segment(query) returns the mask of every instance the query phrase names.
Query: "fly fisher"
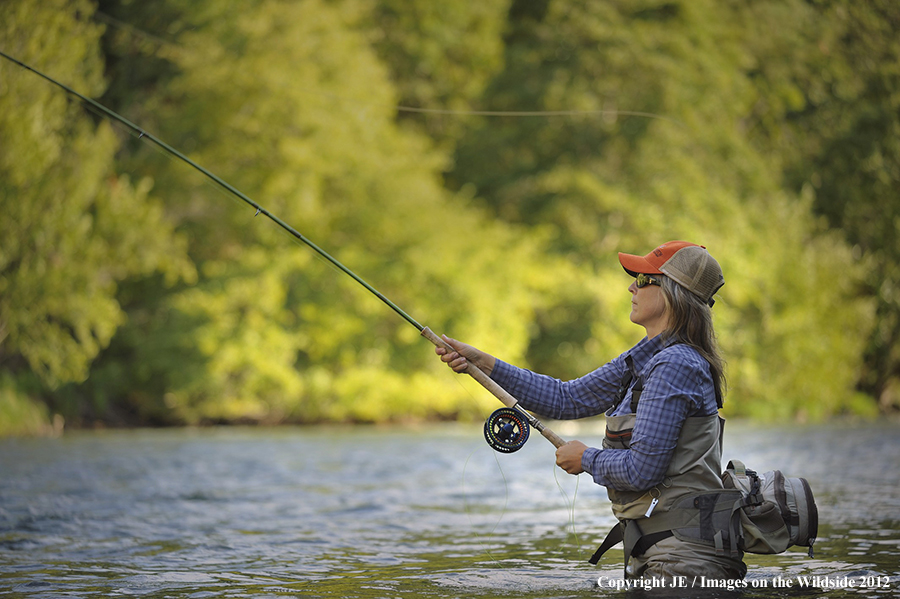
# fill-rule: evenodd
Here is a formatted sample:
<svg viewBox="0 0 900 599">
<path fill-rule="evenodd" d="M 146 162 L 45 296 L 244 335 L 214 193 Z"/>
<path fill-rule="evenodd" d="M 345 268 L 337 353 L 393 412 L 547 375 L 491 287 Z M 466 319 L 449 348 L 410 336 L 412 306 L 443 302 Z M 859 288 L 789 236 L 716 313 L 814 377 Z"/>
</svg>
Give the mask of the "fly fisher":
<svg viewBox="0 0 900 599">
<path fill-rule="evenodd" d="M 618 523 L 591 560 L 595 563 L 608 548 L 623 540 L 625 544 L 625 572 L 627 578 L 693 576 L 740 580 L 747 574 L 742 552 L 734 546 L 724 551 L 729 531 L 704 526 L 702 534 L 694 534 L 688 523 L 711 492 L 723 489 L 721 458 L 724 420 L 719 416 L 724 394 L 724 363 L 717 346 L 711 313 L 715 294 L 725 282 L 719 264 L 702 245 L 671 240 L 643 256 L 619 253 L 620 264 L 633 279 L 627 290 L 632 294 L 630 320 L 645 329 L 646 336 L 629 350 L 594 371 L 571 381 L 563 381 L 506 363 L 481 350 L 451 338 L 444 338 L 454 351 L 438 346 L 435 351 L 456 373 L 477 367 L 517 399 L 523 408 L 554 419 L 577 419 L 606 413 L 606 431 L 602 446 L 594 449 L 575 439 L 557 447 L 557 464 L 569 474 L 589 473 L 596 483 L 606 488 Z"/>
</svg>

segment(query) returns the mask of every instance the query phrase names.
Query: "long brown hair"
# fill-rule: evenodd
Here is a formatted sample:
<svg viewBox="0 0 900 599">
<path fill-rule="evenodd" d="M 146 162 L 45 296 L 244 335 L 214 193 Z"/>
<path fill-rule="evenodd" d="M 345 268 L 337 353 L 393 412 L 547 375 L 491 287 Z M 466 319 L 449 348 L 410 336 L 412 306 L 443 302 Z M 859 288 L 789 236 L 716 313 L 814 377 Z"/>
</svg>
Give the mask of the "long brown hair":
<svg viewBox="0 0 900 599">
<path fill-rule="evenodd" d="M 656 275 L 660 280 L 664 299 L 669 315 L 668 325 L 663 335 L 668 338 L 673 338 L 678 342 L 686 344 L 696 349 L 709 364 L 715 388 L 717 404 L 722 407 L 726 385 L 725 362 L 719 350 L 712 319 L 711 307 L 700 298 L 669 278 Z"/>
</svg>

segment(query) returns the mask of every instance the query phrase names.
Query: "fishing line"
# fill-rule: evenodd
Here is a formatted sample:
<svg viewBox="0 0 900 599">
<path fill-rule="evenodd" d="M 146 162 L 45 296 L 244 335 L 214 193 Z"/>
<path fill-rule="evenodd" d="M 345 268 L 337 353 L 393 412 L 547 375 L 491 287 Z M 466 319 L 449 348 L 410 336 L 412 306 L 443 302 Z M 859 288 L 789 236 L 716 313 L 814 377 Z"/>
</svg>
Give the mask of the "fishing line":
<svg viewBox="0 0 900 599">
<path fill-rule="evenodd" d="M 576 547 L 580 548 L 580 544 L 576 528 L 575 511 L 575 506 L 580 480 L 580 475 L 575 475 L 575 488 L 573 492 L 571 502 L 569 500 L 568 494 L 558 478 L 558 468 L 554 466 L 553 469 L 554 478 L 565 503 L 569 518 L 569 522 Z"/>
<path fill-rule="evenodd" d="M 101 21 L 105 24 L 125 31 L 131 36 L 153 42 L 162 47 L 168 47 L 183 50 L 183 46 L 175 42 L 163 38 L 155 34 L 150 33 L 140 28 L 120 20 L 99 10 L 95 10 L 92 16 L 95 19 Z"/>
<path fill-rule="evenodd" d="M 466 513 L 475 535 L 485 554 L 499 566 L 506 567 L 493 554 L 486 538 L 489 535 L 493 535 L 503 520 L 508 510 L 509 500 L 509 482 L 506 476 L 496 451 L 491 451 L 504 485 L 504 503 L 500 515 L 489 532 L 484 535 L 479 533 L 471 512 L 469 504 L 469 497 L 466 487 L 466 474 L 470 460 L 479 449 L 474 449 L 465 460 L 462 472 L 462 484 L 463 500 Z M 576 549 L 581 549 L 575 520 L 575 507 L 581 476 L 575 476 L 575 487 L 570 502 L 568 493 L 558 477 L 560 468 L 553 464 L 552 469 L 554 479 L 564 503 L 568 518 L 568 526 L 571 530 Z M 462 384 L 460 380 L 456 379 L 457 383 L 466 393 L 477 407 L 476 397 Z"/>
<path fill-rule="evenodd" d="M 500 117 L 508 118 L 595 116 L 610 117 L 637 117 L 662 120 L 684 127 L 685 123 L 674 118 L 650 112 L 626 110 L 495 110 L 426 108 L 401 105 L 396 105 L 392 107 L 398 112 L 428 115 Z M 95 11 L 94 17 L 110 26 L 119 28 L 133 36 L 151 41 L 162 47 L 168 47 L 182 52 L 189 51 L 186 47 L 176 42 L 167 40 L 99 11 Z M 305 94 L 312 94 L 347 103 L 356 108 L 372 105 L 356 99 L 329 93 L 304 90 Z M 281 80 L 280 85 L 286 87 L 286 83 Z"/>
<path fill-rule="evenodd" d="M 489 532 L 485 535 L 480 534 L 477 527 L 473 521 L 473 516 L 469 504 L 469 497 L 466 487 L 466 474 L 470 460 L 478 450 L 477 448 L 471 451 L 464 462 L 461 476 L 464 510 L 475 535 L 485 554 L 500 567 L 504 565 L 493 554 L 485 537 L 494 533 L 506 514 L 509 502 L 509 483 L 496 452 L 491 452 L 504 484 L 504 503 L 500 515 Z M 476 407 L 481 408 L 478 404 L 477 399 L 461 381 L 460 379 L 455 377 L 455 381 L 465 393 Z"/>
<path fill-rule="evenodd" d="M 500 524 L 507 511 L 509 502 L 509 486 L 508 481 L 498 459 L 496 452 L 492 452 L 499 471 L 504 483 L 504 488 L 505 494 L 503 507 L 499 517 L 489 532 L 484 536 L 477 532 L 478 528 L 473 521 L 472 515 L 468 500 L 468 494 L 466 490 L 466 473 L 469 462 L 478 449 L 474 449 L 465 460 L 462 475 L 463 502 L 466 513 L 475 535 L 478 539 L 479 543 L 487 556 L 498 565 L 504 566 L 492 553 L 488 543 L 483 539 L 488 535 L 493 535 L 497 528 Z"/>
<path fill-rule="evenodd" d="M 556 110 L 534 111 L 506 111 L 484 110 L 459 110 L 443 109 L 421 108 L 405 106 L 394 107 L 400 112 L 405 112 L 426 114 L 472 116 L 507 117 L 544 117 L 567 116 L 633 116 L 658 119 L 685 126 L 682 122 L 672 118 L 653 113 L 639 111 L 621 110 Z"/>
<path fill-rule="evenodd" d="M 469 454 L 464 462 L 461 478 L 464 508 L 475 535 L 486 556 L 498 566 L 506 567 L 493 553 L 490 548 L 488 536 L 494 534 L 506 515 L 509 507 L 509 481 L 502 467 L 497 451 L 491 452 L 503 483 L 504 489 L 504 502 L 499 516 L 491 528 L 485 535 L 478 532 L 479 528 L 473 520 L 473 515 L 470 507 L 469 496 L 466 486 L 466 477 L 469 464 L 478 449 L 474 449 Z M 563 500 L 569 519 L 568 525 L 571 529 L 575 540 L 575 547 L 581 549 L 575 523 L 575 505 L 580 478 L 575 476 L 575 488 L 571 501 L 558 476 L 558 468 L 553 464 L 553 475 Z M 476 398 L 464 384 L 456 377 L 456 382 L 475 405 L 480 408 Z"/>
</svg>

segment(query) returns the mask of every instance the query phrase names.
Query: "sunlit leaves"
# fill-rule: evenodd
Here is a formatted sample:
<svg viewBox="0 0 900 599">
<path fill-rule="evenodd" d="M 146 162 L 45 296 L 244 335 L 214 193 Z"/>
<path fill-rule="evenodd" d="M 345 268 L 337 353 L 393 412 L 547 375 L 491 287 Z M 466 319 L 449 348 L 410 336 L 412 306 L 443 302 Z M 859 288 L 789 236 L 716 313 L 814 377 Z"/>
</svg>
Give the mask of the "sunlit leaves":
<svg viewBox="0 0 900 599">
<path fill-rule="evenodd" d="M 129 276 L 146 275 L 159 269 L 173 279 L 192 276 L 191 267 L 184 262 L 180 241 L 166 223 L 158 206 L 148 198 L 148 185 L 117 174 L 113 159 L 118 144 L 108 123 L 95 124 L 77 103 L 72 103 L 63 92 L 5 60 L 0 67 L 0 139 L 0 214 L 0 355 L 15 366 L 18 356 L 50 386 L 86 378 L 90 363 L 109 342 L 125 316 L 116 299 L 117 282 Z M 88 3 L 54 3 L 12 2 L 5 8 L 7 17 L 0 29 L 0 44 L 5 50 L 89 93 L 99 92 L 102 65 L 97 46 L 101 28 L 84 20 L 91 10 Z"/>
<path fill-rule="evenodd" d="M 770 36 L 747 34 L 744 9 L 710 2 L 577 3 L 551 2 L 539 20 L 530 15 L 512 23 L 506 68 L 488 88 L 488 100 L 506 108 L 593 109 L 599 113 L 523 122 L 488 118 L 461 140 L 453 181 L 473 183 L 497 217 L 552 231 L 553 250 L 583 265 L 581 279 L 610 281 L 596 290 L 597 314 L 585 310 L 581 288 L 564 287 L 555 295 L 553 311 L 537 316 L 542 325 L 529 350 L 539 367 L 570 378 L 589 368 L 582 360 L 560 360 L 557 354 L 565 339 L 576 342 L 578 357 L 595 348 L 594 365 L 614 354 L 614 341 L 622 352 L 629 344 L 626 280 L 615 259 L 615 251 L 642 253 L 668 239 L 686 239 L 705 244 L 724 266 L 726 282 L 714 311 L 732 382 L 727 412 L 765 418 L 822 417 L 858 406 L 854 390 L 860 357 L 871 322 L 871 303 L 856 298 L 861 267 L 840 237 L 827 234 L 812 213 L 808 196 L 784 193 L 781 180 L 784 156 L 759 143 L 759 130 L 747 135 L 747 127 L 764 127 L 770 137 L 792 135 L 784 119 L 804 105 L 799 93 L 801 66 L 770 56 L 773 47 L 801 48 L 815 57 L 812 9 L 804 5 L 754 5 L 751 30 L 784 22 L 789 11 L 798 21 Z M 579 333 L 591 321 L 590 339 Z M 631 117 L 629 111 L 651 113 Z"/>
</svg>

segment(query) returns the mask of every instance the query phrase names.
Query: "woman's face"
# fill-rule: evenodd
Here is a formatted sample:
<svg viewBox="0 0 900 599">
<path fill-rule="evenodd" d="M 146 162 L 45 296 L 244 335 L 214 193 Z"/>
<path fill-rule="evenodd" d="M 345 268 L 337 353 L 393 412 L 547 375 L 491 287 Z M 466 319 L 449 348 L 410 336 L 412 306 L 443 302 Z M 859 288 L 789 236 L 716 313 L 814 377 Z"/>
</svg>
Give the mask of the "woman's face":
<svg viewBox="0 0 900 599">
<path fill-rule="evenodd" d="M 638 289 L 636 282 L 632 282 L 628 289 L 632 294 L 632 308 L 630 316 L 631 321 L 645 328 L 648 337 L 652 338 L 664 331 L 668 323 L 668 312 L 661 288 L 653 283 Z"/>
</svg>

